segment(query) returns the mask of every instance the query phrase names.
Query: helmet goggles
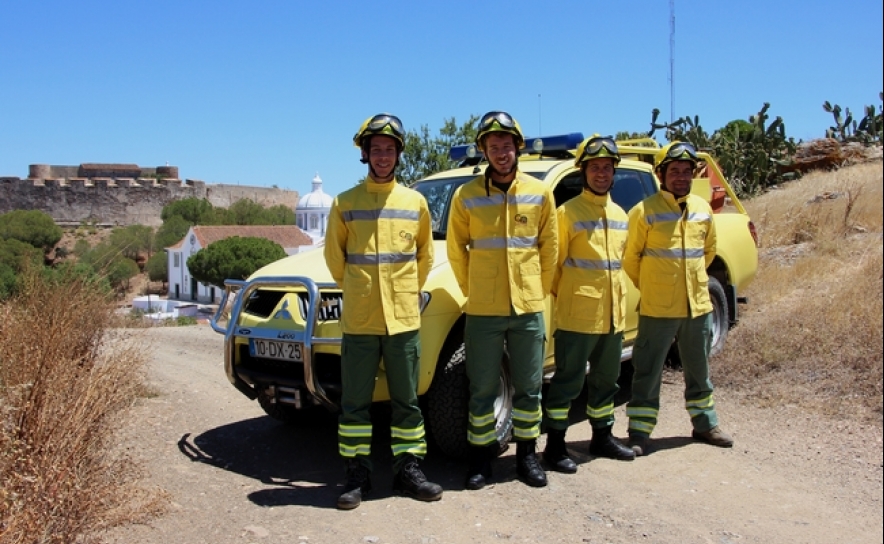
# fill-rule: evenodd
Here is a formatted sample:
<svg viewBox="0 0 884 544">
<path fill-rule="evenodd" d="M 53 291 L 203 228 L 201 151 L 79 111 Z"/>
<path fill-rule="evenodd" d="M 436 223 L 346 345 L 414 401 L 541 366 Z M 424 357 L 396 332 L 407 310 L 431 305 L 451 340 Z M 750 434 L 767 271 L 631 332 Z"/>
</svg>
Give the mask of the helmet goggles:
<svg viewBox="0 0 884 544">
<path fill-rule="evenodd" d="M 516 123 L 512 116 L 505 112 L 497 111 L 487 112 L 480 120 L 478 127 L 480 132 L 489 131 L 495 122 L 503 129 L 508 130 L 516 130 Z"/>
<path fill-rule="evenodd" d="M 390 133 L 384 130 L 389 127 L 392 132 L 394 137 L 404 140 L 405 134 L 401 120 L 397 116 L 390 114 L 378 114 L 371 118 L 362 134 L 381 134 Z"/>
<path fill-rule="evenodd" d="M 695 163 L 699 160 L 695 147 L 689 143 L 685 142 L 679 142 L 668 149 L 666 153 L 666 162 L 681 160 L 688 160 Z"/>
<path fill-rule="evenodd" d="M 612 137 L 607 136 L 605 137 L 595 137 L 590 139 L 584 148 L 578 162 L 580 162 L 594 158 L 602 152 L 603 148 L 609 155 L 619 157 L 619 150 L 617 145 Z"/>
</svg>

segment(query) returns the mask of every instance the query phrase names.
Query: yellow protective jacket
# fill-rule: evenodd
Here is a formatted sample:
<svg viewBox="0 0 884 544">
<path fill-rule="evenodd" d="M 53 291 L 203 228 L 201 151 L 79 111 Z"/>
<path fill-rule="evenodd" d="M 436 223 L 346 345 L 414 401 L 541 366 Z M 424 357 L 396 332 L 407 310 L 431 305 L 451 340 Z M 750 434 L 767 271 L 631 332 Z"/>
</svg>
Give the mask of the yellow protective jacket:
<svg viewBox="0 0 884 544">
<path fill-rule="evenodd" d="M 517 314 L 543 311 L 545 298 L 550 292 L 557 262 L 557 241 L 555 203 L 551 192 L 547 186 L 534 178 L 519 171 L 506 193 L 495 187 L 482 174 L 458 188 L 453 198 L 447 230 L 447 250 L 449 261 L 462 292 L 468 299 L 465 310 L 467 314 L 487 316 L 510 316 L 511 306 Z"/>
<path fill-rule="evenodd" d="M 716 249 L 716 235 L 711 208 L 705 200 L 693 194 L 678 199 L 671 193 L 662 190 L 637 204 L 629 213 L 629 232 L 623 262 L 624 269 L 641 293 L 639 313 L 646 316 L 670 318 L 698 317 L 713 310 L 708 290 L 708 276 L 706 270 L 714 258 Z M 684 211 L 679 207 L 682 202 L 687 203 Z"/>
<path fill-rule="evenodd" d="M 558 209 L 558 265 L 552 293 L 556 295 L 555 316 L 557 328 L 573 332 L 592 334 L 604 334 L 612 332 L 622 332 L 625 326 L 627 287 L 627 278 L 622 269 L 622 258 L 626 243 L 628 224 L 627 214 L 607 195 L 600 196 L 585 190 L 581 195 L 568 201 Z"/>
<path fill-rule="evenodd" d="M 338 195 L 332 204 L 325 241 L 324 255 L 331 274 L 343 291 L 344 305 L 340 324 L 342 332 L 349 334 L 396 334 L 420 328 L 419 293 L 428 276 L 433 260 L 431 221 L 427 203 L 421 194 L 396 182 L 376 183 L 369 175 L 364 182 Z"/>
</svg>

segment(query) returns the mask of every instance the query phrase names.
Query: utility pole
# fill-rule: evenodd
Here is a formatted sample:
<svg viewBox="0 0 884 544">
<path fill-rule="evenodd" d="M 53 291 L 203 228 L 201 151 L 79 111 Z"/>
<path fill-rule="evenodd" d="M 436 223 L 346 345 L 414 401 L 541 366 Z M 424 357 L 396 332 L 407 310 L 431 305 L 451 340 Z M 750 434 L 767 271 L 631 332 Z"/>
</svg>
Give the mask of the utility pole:
<svg viewBox="0 0 884 544">
<path fill-rule="evenodd" d="M 675 30 L 674 0 L 669 0 L 669 7 L 670 15 L 669 19 L 670 33 L 669 45 L 670 51 L 669 59 L 670 67 L 669 84 L 670 82 L 670 124 L 674 122 L 674 52 Z"/>
</svg>

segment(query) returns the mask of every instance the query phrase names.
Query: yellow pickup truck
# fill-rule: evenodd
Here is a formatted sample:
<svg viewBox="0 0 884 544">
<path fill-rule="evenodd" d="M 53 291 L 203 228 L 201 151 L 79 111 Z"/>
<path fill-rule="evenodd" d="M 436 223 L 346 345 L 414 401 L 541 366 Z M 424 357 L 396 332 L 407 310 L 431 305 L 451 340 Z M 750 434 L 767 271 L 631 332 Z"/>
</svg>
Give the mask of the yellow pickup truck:
<svg viewBox="0 0 884 544">
<path fill-rule="evenodd" d="M 290 423 L 317 409 L 338 410 L 341 390 L 339 318 L 344 307 L 343 295 L 328 272 L 321 249 L 290 256 L 265 266 L 245 280 L 226 280 L 223 298 L 211 324 L 215 331 L 225 335 L 224 366 L 229 381 L 248 398 L 257 400 L 269 416 Z M 445 240 L 448 211 L 455 189 L 482 171 L 482 157 L 473 146 L 457 146 L 449 155 L 462 166 L 418 180 L 412 187 L 426 196 L 433 219 L 435 261 L 422 295 L 421 358 L 418 389 L 432 445 L 453 458 L 467 455 L 468 390 L 463 339 L 464 299 L 448 263 Z M 738 295 L 753 280 L 757 267 L 757 240 L 751 220 L 711 156 L 701 153 L 700 177 L 694 179 L 694 192 L 706 198 L 713 206 L 718 236 L 718 254 L 709 269 L 709 288 L 714 307 L 713 355 L 722 349 L 729 329 L 738 321 L 738 304 L 746 301 Z M 520 159 L 520 169 L 552 186 L 557 207 L 583 190 L 579 172 L 574 166 L 574 151 L 584 135 L 573 133 L 565 135 L 528 139 Z M 660 188 L 651 163 L 659 145 L 651 138 L 617 142 L 623 158 L 616 171 L 613 198 L 625 211 Z M 502 445 L 509 443 L 512 424 L 511 383 L 505 359 L 501 367 L 499 398 L 495 408 L 497 438 Z M 627 322 L 621 361 L 629 363 L 638 320 L 636 310 L 639 294 L 630 283 Z M 378 403 L 390 400 L 382 364 L 376 383 L 374 399 Z M 554 373 L 552 330 L 548 330 L 545 366 L 546 380 Z M 546 327 L 553 323 L 551 300 L 547 301 Z"/>
</svg>

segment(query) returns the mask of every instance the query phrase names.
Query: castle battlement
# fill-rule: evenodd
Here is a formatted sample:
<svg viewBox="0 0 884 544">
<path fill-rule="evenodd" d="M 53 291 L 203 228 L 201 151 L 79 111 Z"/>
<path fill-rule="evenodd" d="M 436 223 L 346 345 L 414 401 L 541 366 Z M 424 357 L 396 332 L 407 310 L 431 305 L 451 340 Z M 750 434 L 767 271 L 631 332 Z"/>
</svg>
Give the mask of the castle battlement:
<svg viewBox="0 0 884 544">
<path fill-rule="evenodd" d="M 58 224 L 76 224 L 86 222 L 114 225 L 140 224 L 157 227 L 162 224 L 161 213 L 164 206 L 173 201 L 188 198 L 207 199 L 213 206 L 226 208 L 245 197 L 264 206 L 284 205 L 296 209 L 299 198 L 297 191 L 274 188 L 220 184 L 209 184 L 200 180 L 178 178 L 178 167 L 171 166 L 144 168 L 128 164 L 83 164 L 76 166 L 30 165 L 28 178 L 5 176 L 0 178 L 0 214 L 19 209 L 35 209 L 47 212 Z"/>
</svg>

